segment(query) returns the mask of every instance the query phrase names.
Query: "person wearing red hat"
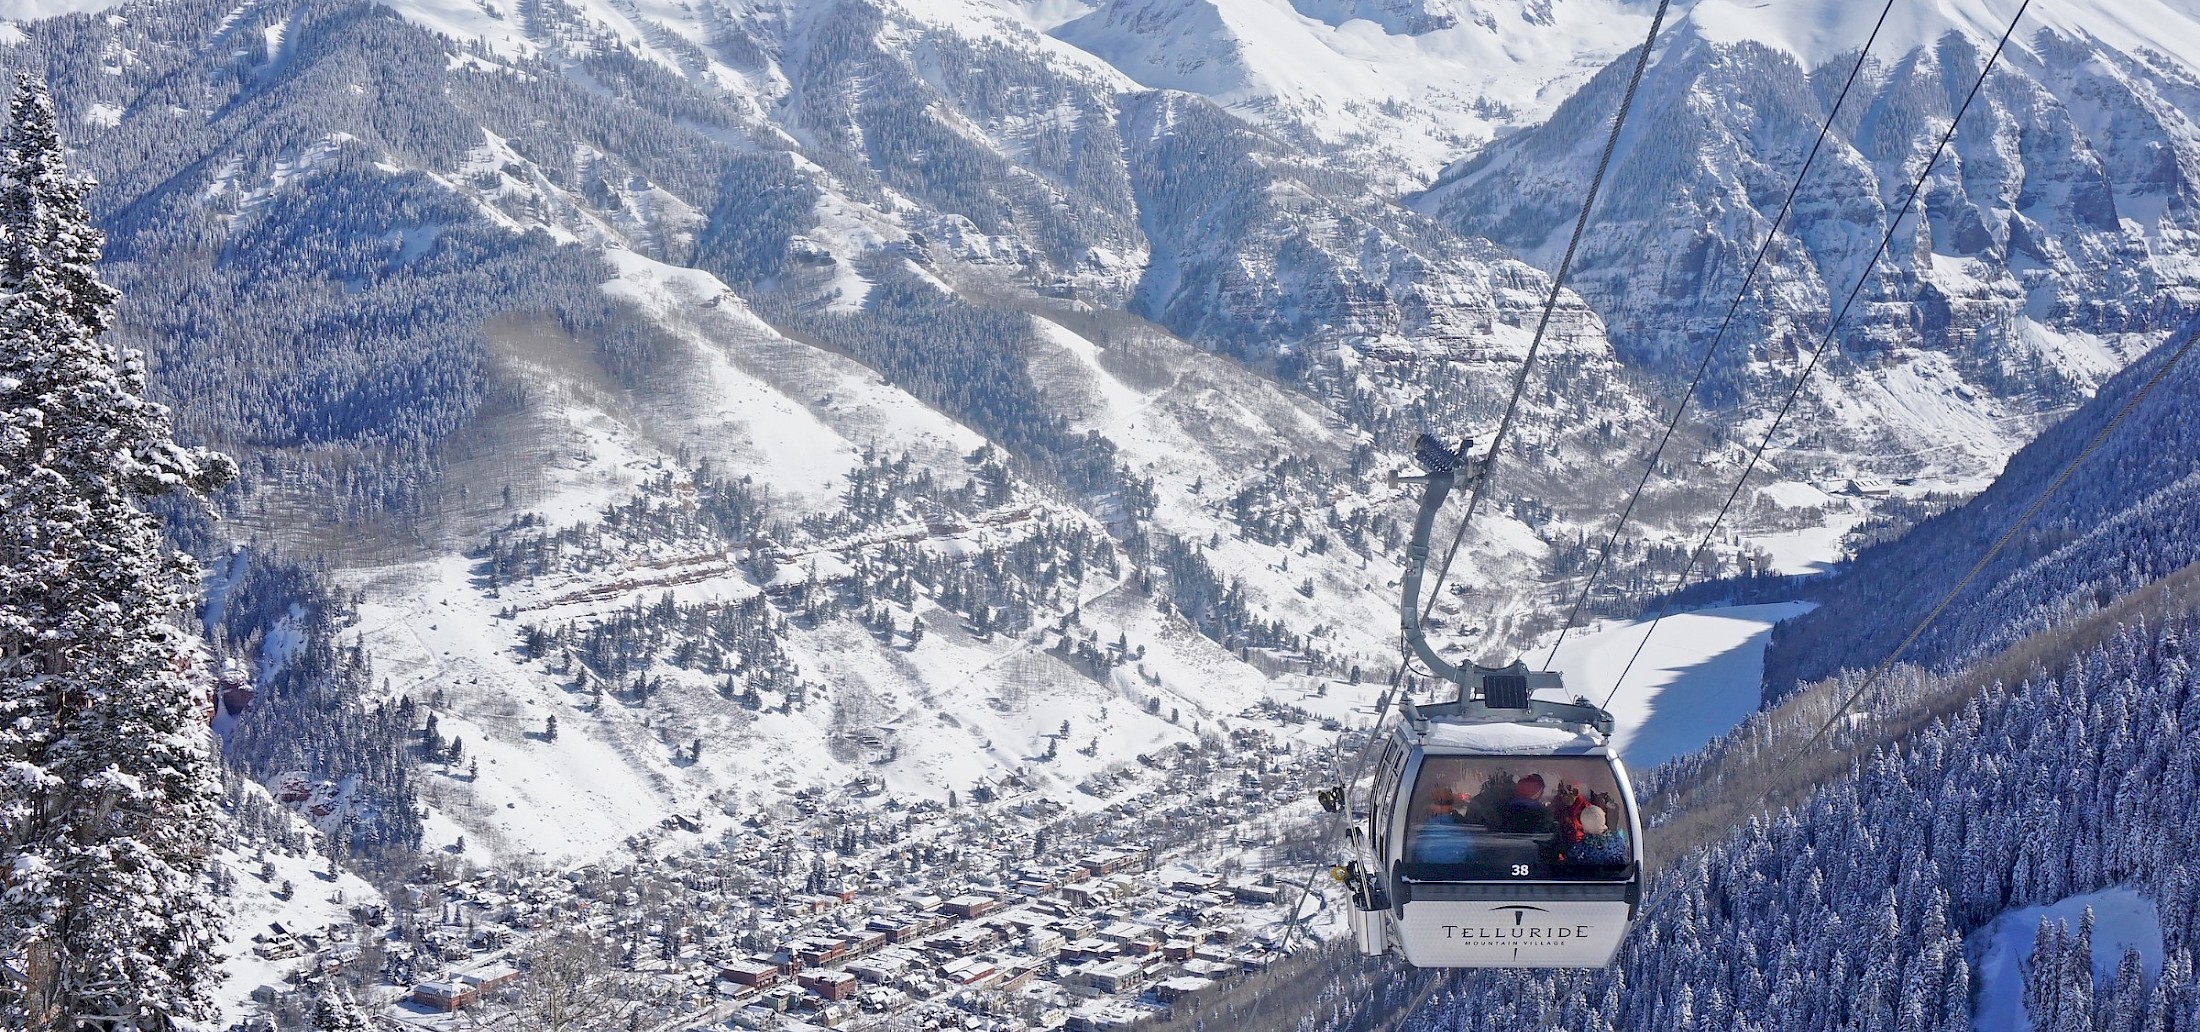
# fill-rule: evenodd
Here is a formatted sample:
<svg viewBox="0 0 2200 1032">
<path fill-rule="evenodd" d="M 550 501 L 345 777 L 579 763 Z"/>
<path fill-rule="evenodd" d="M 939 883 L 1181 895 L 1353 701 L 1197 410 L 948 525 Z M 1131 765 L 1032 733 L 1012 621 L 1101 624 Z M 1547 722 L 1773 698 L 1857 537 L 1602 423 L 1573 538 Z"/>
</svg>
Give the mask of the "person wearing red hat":
<svg viewBox="0 0 2200 1032">
<path fill-rule="evenodd" d="M 1501 811 L 1499 823 L 1500 830 L 1511 833 L 1534 834 L 1545 834 L 1555 830 L 1555 822 L 1542 798 L 1545 790 L 1545 780 L 1540 774 L 1530 773 L 1515 781 L 1512 799 L 1505 803 Z"/>
</svg>

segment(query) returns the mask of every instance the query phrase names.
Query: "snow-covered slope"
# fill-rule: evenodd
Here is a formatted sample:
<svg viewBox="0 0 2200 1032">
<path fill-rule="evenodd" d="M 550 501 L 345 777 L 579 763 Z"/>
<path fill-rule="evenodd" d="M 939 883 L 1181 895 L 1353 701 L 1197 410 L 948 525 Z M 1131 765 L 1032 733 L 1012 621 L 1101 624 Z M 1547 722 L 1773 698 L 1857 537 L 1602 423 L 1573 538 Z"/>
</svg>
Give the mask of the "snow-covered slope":
<svg viewBox="0 0 2200 1032">
<path fill-rule="evenodd" d="M 303 699 L 272 690 L 236 726 L 239 760 L 335 783 L 396 757 L 414 778 L 369 780 L 373 813 L 423 813 L 426 846 L 506 862 L 598 859 L 659 832 L 693 846 L 829 789 L 936 801 L 1009 787 L 1103 823 L 1140 804 L 1115 775 L 1148 755 L 1263 733 L 1291 742 L 1295 777 L 1393 665 L 1398 554 L 1410 500 L 1382 482 L 1416 432 L 1487 434 L 1550 286 L 1532 212 L 1495 229 L 1394 204 L 1402 184 L 1511 127 L 1488 154 L 1554 162 L 1512 197 L 1561 210 L 1576 143 L 1612 83 L 1602 66 L 1645 27 L 1645 3 L 1188 0 L 1183 3 L 315 3 L 182 1 L 24 24 L 9 54 L 50 67 L 82 165 L 96 172 L 127 339 L 150 349 L 194 434 L 241 453 L 253 475 L 222 530 L 327 558 L 348 624 L 314 632 L 356 667 L 343 686 L 373 747 L 319 753 L 273 732 Z M 1725 574 L 1755 562 L 1748 542 L 1860 516 L 1804 481 L 1921 469 L 1911 444 L 1983 441 L 1932 472 L 1971 477 L 2122 357 L 2136 283 L 2174 283 L 2183 172 L 2117 196 L 2139 229 L 2095 227 L 2075 186 L 2030 204 L 2041 268 L 1927 262 L 1946 286 L 1973 277 L 1962 313 L 2027 312 L 1991 346 L 2058 360 L 1973 376 L 1978 356 L 1944 351 L 1838 380 L 1843 423 L 1907 428 L 1878 453 L 1837 435 L 1790 447 L 1713 558 Z M 1444 648 L 1499 662 L 1548 631 L 1658 423 L 1671 352 L 1644 344 L 1643 314 L 1690 299 L 1615 285 L 1609 253 L 1562 302 L 1482 517 L 1437 611 Z M 1676 444 L 1595 606 L 1614 614 L 1660 589 L 1741 454 L 1726 411 Z M 1688 98 L 1714 72 L 1784 74 L 1757 84 L 1800 112 L 1810 96 L 1793 62 L 1699 40 L 1659 62 L 1660 127 L 1742 153 L 1753 126 Z M 2104 49 L 2031 98 L 2151 125 L 2181 155 L 2172 74 Z M 1659 168 L 1631 167 L 1613 204 L 1649 219 L 1598 238 L 1662 261 Z M 1724 213 L 1761 199 L 1761 168 L 1703 181 Z M 2120 297 L 2093 279 L 2137 232 L 2150 249 Z M 1861 212 L 1890 156 L 1861 149 L 1843 167 Z M 1797 272 L 1783 318 L 1800 325 L 1824 292 Z M 1848 242 L 1844 207 L 1814 207 L 1814 241 Z M 2008 101 L 1996 147 L 2083 149 L 2021 136 Z M 274 615 L 228 643 L 249 660 L 280 630 Z M 2002 294 L 2009 276 L 2039 296 L 2078 300 L 2033 306 Z M 1720 637 L 1742 661 L 1757 626 Z"/>
<path fill-rule="evenodd" d="M 1708 609 L 1668 615 L 1652 630 L 1646 621 L 1626 621 L 1582 629 L 1561 645 L 1549 667 L 1564 673 L 1569 691 L 1596 699 L 1612 712 L 1620 729 L 1613 744 L 1630 767 L 1646 770 L 1694 751 L 1731 729 L 1759 707 L 1765 648 L 1773 626 L 1810 610 L 1807 603 L 1776 603 Z M 1531 657 L 1541 659 L 1547 650 L 1536 650 Z"/>
<path fill-rule="evenodd" d="M 1697 0 L 1687 6 L 1686 31 L 1718 44 L 1755 42 L 1783 52 L 1813 70 L 1846 55 L 1852 58 L 1870 34 L 1882 8 L 1872 3 L 1799 5 L 1772 5 L 1733 0 Z M 2200 35 L 2194 24 L 2200 9 L 2188 0 L 2071 0 L 2031 5 L 2011 42 L 2017 51 L 2046 59 L 2037 33 L 2043 29 L 2062 39 L 2092 39 L 2115 51 L 2136 55 L 2148 52 L 2189 69 L 2200 68 Z M 1892 5 L 1875 48 L 1897 55 L 1936 43 L 1951 32 L 1982 40 L 1998 39 L 2019 7 L 2009 0 L 1921 0 Z"/>
<path fill-rule="evenodd" d="M 1813 389 L 1802 436 L 1849 438 L 1852 451 L 1913 453 L 1918 471 L 1986 468 L 2200 304 L 2200 264 L 2193 198 L 2200 195 L 2200 133 L 2188 39 L 2200 34 L 2200 16 L 2188 5 L 2041 5 L 1936 170 L 1923 198 L 1926 217 L 1905 222 Z M 1615 189 L 1601 208 L 1573 281 L 1612 328 L 1617 351 L 1634 365 L 1676 376 L 1709 343 L 1877 12 L 1872 4 L 1745 6 L 1716 1 L 1696 5 L 1666 35 L 1614 164 Z M 1831 309 L 1849 290 L 2014 5 L 1952 2 L 1897 5 L 1856 95 L 1850 100 L 1715 363 L 1707 393 L 1714 407 L 1755 407 L 1780 393 L 1825 329 Z M 1556 261 L 1624 79 L 1615 65 L 1542 125 L 1513 136 L 1452 167 L 1415 205 L 1463 231 L 1487 234 L 1544 262 Z"/>
<path fill-rule="evenodd" d="M 2044 505 L 2037 516 L 1977 578 L 1904 658 L 1909 662 L 1945 670 L 2097 610 L 2200 560 L 2200 545 L 2191 518 L 2200 483 L 2193 442 L 2200 429 L 2200 407 L 2195 401 L 2200 371 L 2188 356 Z M 2200 324 L 2190 322 L 2167 342 L 2104 386 L 2100 395 L 2043 434 L 2012 458 L 2003 476 L 1969 503 L 1925 522 L 1901 538 L 1863 552 L 1845 575 L 1818 588 L 1825 607 L 1778 632 L 1769 657 L 1766 695 L 1771 698 L 1845 668 L 1865 668 L 1892 649 L 2039 496 Z"/>
<path fill-rule="evenodd" d="M 254 994 L 293 993 L 292 981 L 319 956 L 332 951 L 357 956 L 362 935 L 358 908 L 379 906 L 382 894 L 370 883 L 331 861 L 321 847 L 322 837 L 304 821 L 279 805 L 258 785 L 244 781 L 229 792 L 232 820 L 239 824 L 235 838 L 216 852 L 214 882 L 222 892 L 224 952 L 222 980 L 211 992 L 224 1021 L 241 1022 L 260 1009 L 253 1004 Z"/>
<path fill-rule="evenodd" d="M 1090 13 L 1053 29 L 1053 35 L 1102 58 L 1143 86 L 1200 94 L 1259 124 L 1366 155 L 1371 166 L 1396 162 L 1392 175 L 1425 177 L 1446 161 L 1503 130 L 1540 119 L 1595 68 L 1638 41 L 1648 22 L 1648 4 L 1611 0 L 1103 0 Z"/>
<path fill-rule="evenodd" d="M 2043 923 L 2056 925 L 2073 932 L 2084 926 L 2090 933 L 2088 964 L 2094 983 L 2113 985 L 2128 953 L 2138 957 L 2141 978 L 2159 979 L 2164 963 L 2163 933 L 2157 903 L 2130 889 L 2118 888 L 2072 896 L 2049 904 L 2012 908 L 1966 938 L 1966 957 L 1978 972 L 1973 1028 L 1978 1032 L 2024 1032 L 2049 1015 L 2031 1013 L 2026 1005 L 2025 966 L 2048 967 L 2056 959 L 2038 954 L 2034 949 Z"/>
</svg>

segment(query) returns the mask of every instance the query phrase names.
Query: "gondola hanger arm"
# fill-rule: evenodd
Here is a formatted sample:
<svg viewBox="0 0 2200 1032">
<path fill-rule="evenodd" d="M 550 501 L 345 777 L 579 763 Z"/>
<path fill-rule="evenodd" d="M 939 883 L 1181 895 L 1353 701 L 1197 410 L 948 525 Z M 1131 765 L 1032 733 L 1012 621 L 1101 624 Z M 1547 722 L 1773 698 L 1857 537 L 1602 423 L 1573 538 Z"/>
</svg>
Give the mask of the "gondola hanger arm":
<svg viewBox="0 0 2200 1032">
<path fill-rule="evenodd" d="M 1547 717 L 1594 727 L 1609 738 L 1613 731 L 1611 715 L 1582 699 L 1569 703 L 1533 699 L 1536 689 L 1565 690 L 1562 676 L 1554 672 L 1532 672 L 1518 659 L 1508 667 L 1492 668 L 1470 662 L 1462 666 L 1445 659 L 1428 641 L 1423 625 L 1421 591 L 1436 515 L 1462 477 L 1471 482 L 1486 472 L 1488 460 L 1471 457 L 1472 439 L 1462 441 L 1457 448 L 1449 448 L 1430 434 L 1421 434 L 1415 443 L 1415 459 L 1426 472 L 1418 475 L 1392 474 L 1393 484 L 1421 483 L 1422 494 L 1407 552 L 1400 613 L 1402 635 L 1411 654 L 1421 660 L 1435 676 L 1459 687 L 1458 704 L 1480 703 L 1490 709 L 1533 712 L 1535 718 Z"/>
</svg>

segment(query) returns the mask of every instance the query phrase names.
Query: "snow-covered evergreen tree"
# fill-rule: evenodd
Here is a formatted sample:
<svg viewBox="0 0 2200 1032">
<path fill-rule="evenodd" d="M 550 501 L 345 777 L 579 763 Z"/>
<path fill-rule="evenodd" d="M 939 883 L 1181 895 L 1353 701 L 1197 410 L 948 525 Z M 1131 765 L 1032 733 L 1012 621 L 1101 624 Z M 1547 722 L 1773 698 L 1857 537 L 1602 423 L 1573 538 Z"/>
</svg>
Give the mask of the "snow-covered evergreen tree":
<svg viewBox="0 0 2200 1032">
<path fill-rule="evenodd" d="M 2200 681 L 2191 658 L 2200 600 L 2170 599 L 2089 649 L 2072 651 L 2019 684 L 1987 683 L 1955 711 L 1917 728 L 1899 744 L 1862 754 L 1799 807 L 1747 819 L 1721 839 L 1672 862 L 1648 887 L 1641 917 L 1612 969 L 1593 972 L 1478 972 L 1458 974 L 1430 996 L 1433 1005 L 1405 1028 L 1465 1032 L 1587 1028 L 1547 1001 L 1596 1000 L 1610 1027 L 1628 1032 L 1879 1032 L 1972 1032 L 1975 1007 L 1993 999 L 2016 1004 L 2028 1032 L 2200 1032 L 2200 983 L 2192 966 L 2200 945 L 2200 870 L 2186 826 L 2200 779 Z M 2012 931 L 2032 942 L 2020 958 L 2020 984 L 1997 983 L 1966 949 L 2010 910 L 2113 889 L 2139 894 L 2158 912 L 2159 945 L 2098 968 L 2093 946 L 2104 937 L 2089 908 L 2073 921 L 2057 916 Z M 2090 730 L 2120 724 L 2161 730 L 2123 742 Z M 1384 987 L 1354 1014 L 1388 1014 Z M 2135 824 L 2149 833 L 2127 838 L 2112 819 Z M 1775 718 L 1759 716 L 1741 732 L 1748 736 Z M 1332 1032 L 1368 1025 L 1312 1023 Z M 2099 856 L 2090 870 L 2076 863 L 2090 850 Z"/>
<path fill-rule="evenodd" d="M 229 459 L 176 445 L 165 409 L 146 400 L 147 373 L 141 357 L 101 342 L 117 293 L 100 282 L 95 267 L 102 242 L 83 204 L 91 183 L 67 174 L 47 92 L 38 80 L 18 78 L 0 161 L 0 1026 L 17 1029 L 141 1032 L 182 1028 L 209 1015 L 207 992 L 217 968 L 215 905 L 203 885 L 220 817 L 208 726 L 209 670 L 197 640 L 183 624 L 196 596 L 196 566 L 168 547 L 140 499 L 179 489 L 204 493 L 235 475 Z"/>
<path fill-rule="evenodd" d="M 370 1032 L 373 1024 L 347 991 L 339 986 L 325 983 L 315 991 L 309 1026 L 315 1032 Z"/>
</svg>

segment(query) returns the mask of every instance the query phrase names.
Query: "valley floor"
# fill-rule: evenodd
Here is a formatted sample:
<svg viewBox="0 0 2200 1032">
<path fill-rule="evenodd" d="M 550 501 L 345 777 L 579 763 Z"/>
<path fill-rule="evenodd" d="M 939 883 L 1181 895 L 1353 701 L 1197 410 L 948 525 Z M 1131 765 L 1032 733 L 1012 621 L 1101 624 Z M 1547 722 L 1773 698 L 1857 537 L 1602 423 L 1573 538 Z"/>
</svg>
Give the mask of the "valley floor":
<svg viewBox="0 0 2200 1032">
<path fill-rule="evenodd" d="M 1633 770 L 1644 770 L 1694 751 L 1737 724 L 1759 706 L 1764 653 L 1773 625 L 1812 609 L 1809 603 L 1786 602 L 1699 610 L 1671 615 L 1651 627 L 1649 620 L 1601 623 L 1567 637 L 1551 666 L 1565 674 L 1571 691 L 1605 703 L 1617 721 L 1616 748 Z M 1548 654 L 1547 648 L 1530 652 L 1531 663 Z"/>
<path fill-rule="evenodd" d="M 1319 764 L 1320 726 L 1365 724 L 1381 686 L 1289 678 L 1267 705 L 1238 716 L 1230 741 L 1162 748 L 1143 761 L 1093 773 L 1062 797 L 1039 786 L 999 785 L 999 795 L 948 806 L 811 789 L 786 806 L 695 811 L 692 825 L 648 820 L 626 846 L 569 875 L 495 863 L 394 916 L 432 951 L 396 968 L 376 996 L 390 1002 L 420 983 L 525 954 L 534 938 L 579 923 L 628 942 L 674 918 L 686 924 L 687 945 L 644 948 L 623 963 L 655 998 L 653 1026 L 673 1030 L 793 1005 L 861 1027 L 908 1028 L 964 1011 L 997 1015 L 1005 1029 L 1164 1015 L 1181 994 L 1196 994 L 1264 967 L 1296 890 L 1316 857 L 1317 816 L 1305 801 Z M 1641 769 L 1696 748 L 1752 709 L 1769 627 L 1808 607 L 1786 603 L 1687 612 L 1665 619 L 1613 705 L 1622 722 L 1622 746 Z M 787 944 L 849 943 L 846 955 L 813 957 L 805 985 L 839 971 L 862 978 L 860 990 L 842 1004 L 818 999 L 816 988 L 773 991 L 719 980 L 730 963 Z M 1606 692 L 1646 627 L 1634 621 L 1588 629 L 1558 650 L 1559 663 L 1582 692 Z M 1308 933 L 1319 939 L 1344 934 L 1325 884 L 1308 903 Z M 451 1018 L 392 1001 L 384 1014 L 420 1028 L 451 1027 Z M 992 915 L 953 915 L 951 897 L 974 890 L 1001 903 Z M 240 955 L 253 980 L 279 981 L 278 965 Z M 287 932 L 333 946 L 344 937 L 292 926 Z M 1124 852 L 1152 850 L 1131 869 L 1114 870 Z M 1160 821 L 1132 839 L 1113 831 L 1139 823 Z M 892 944 L 854 945 L 891 928 Z M 483 734 L 476 754 L 503 759 Z M 559 784 L 546 769 L 522 781 Z"/>
</svg>

